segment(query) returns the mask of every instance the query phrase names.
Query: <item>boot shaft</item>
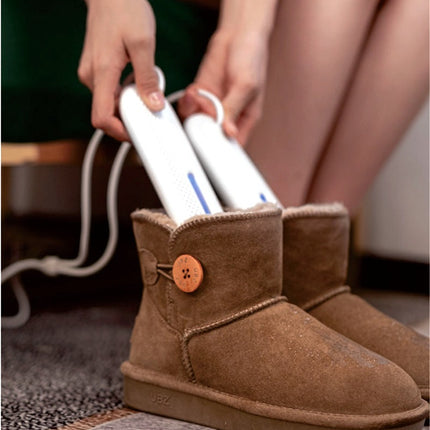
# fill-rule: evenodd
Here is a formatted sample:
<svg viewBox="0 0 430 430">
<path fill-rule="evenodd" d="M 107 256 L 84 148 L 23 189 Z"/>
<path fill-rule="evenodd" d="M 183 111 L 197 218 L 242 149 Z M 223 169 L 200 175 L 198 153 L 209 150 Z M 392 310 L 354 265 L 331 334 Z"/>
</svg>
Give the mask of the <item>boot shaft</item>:
<svg viewBox="0 0 430 430">
<path fill-rule="evenodd" d="M 340 204 L 310 205 L 294 208 L 289 208 L 283 211 L 283 294 L 287 296 L 291 302 L 305 309 L 309 309 L 332 296 L 348 289 L 344 285 L 346 278 L 348 254 L 349 232 L 349 218 L 346 208 Z"/>
<path fill-rule="evenodd" d="M 175 329 L 181 331 L 191 327 L 212 322 L 260 302 L 277 296 L 281 293 L 282 241 L 282 225 L 279 210 L 272 205 L 264 205 L 252 211 L 227 213 L 213 216 L 199 216 L 177 227 L 173 223 L 167 216 L 143 210 L 132 213 L 133 225 L 141 265 L 143 282 L 149 296 L 164 319 Z M 182 290 L 181 280 L 191 283 L 192 288 L 197 286 L 194 292 L 187 293 Z"/>
</svg>

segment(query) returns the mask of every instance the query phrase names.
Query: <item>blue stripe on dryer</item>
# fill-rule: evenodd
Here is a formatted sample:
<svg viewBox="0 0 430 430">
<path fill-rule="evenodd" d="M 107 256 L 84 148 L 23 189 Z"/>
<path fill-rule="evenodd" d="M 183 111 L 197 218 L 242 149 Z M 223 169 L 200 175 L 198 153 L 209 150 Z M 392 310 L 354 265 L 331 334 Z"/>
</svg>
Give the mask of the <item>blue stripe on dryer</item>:
<svg viewBox="0 0 430 430">
<path fill-rule="evenodd" d="M 210 214 L 211 213 L 206 201 L 198 185 L 194 175 L 193 173 L 189 172 L 187 176 L 199 200 L 206 214 Z"/>
</svg>

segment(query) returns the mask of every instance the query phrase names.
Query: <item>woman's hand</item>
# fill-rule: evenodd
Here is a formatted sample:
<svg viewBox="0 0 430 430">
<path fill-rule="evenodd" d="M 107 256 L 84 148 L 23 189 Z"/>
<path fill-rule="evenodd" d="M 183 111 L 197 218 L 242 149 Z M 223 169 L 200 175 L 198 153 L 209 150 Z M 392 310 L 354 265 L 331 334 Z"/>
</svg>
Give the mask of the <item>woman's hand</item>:
<svg viewBox="0 0 430 430">
<path fill-rule="evenodd" d="M 88 8 L 86 36 L 78 70 L 78 75 L 81 81 L 93 92 L 92 115 L 92 123 L 94 127 L 103 129 L 106 133 L 120 141 L 129 139 L 127 132 L 117 115 L 117 104 L 120 91 L 120 80 L 121 74 L 127 64 L 131 61 L 133 67 L 135 80 L 139 94 L 147 106 L 154 111 L 158 111 L 164 107 L 164 98 L 158 86 L 158 79 L 154 69 L 155 33 L 155 19 L 149 3 L 145 0 L 86 0 Z"/>
<path fill-rule="evenodd" d="M 220 98 L 223 104 L 225 112 L 224 131 L 228 136 L 237 138 L 240 143 L 244 144 L 261 114 L 265 83 L 268 54 L 268 44 L 276 4 L 276 0 L 259 0 L 251 2 L 247 0 L 225 0 L 221 13 L 220 22 L 218 29 L 211 39 L 195 80 L 187 89 L 186 94 L 179 103 L 179 113 L 185 117 L 199 110 L 213 114 L 213 108 L 211 103 L 197 95 L 197 89 L 201 88 L 210 91 Z"/>
</svg>

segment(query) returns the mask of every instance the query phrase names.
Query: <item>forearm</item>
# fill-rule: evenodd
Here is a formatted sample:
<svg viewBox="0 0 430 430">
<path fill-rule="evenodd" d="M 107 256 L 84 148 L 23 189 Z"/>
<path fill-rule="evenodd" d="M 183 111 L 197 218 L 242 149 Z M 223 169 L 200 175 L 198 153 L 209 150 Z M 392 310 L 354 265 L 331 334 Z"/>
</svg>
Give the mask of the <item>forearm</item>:
<svg viewBox="0 0 430 430">
<path fill-rule="evenodd" d="M 220 15 L 217 32 L 236 33 L 255 33 L 265 38 L 269 37 L 272 29 L 278 0 L 222 0 Z"/>
</svg>

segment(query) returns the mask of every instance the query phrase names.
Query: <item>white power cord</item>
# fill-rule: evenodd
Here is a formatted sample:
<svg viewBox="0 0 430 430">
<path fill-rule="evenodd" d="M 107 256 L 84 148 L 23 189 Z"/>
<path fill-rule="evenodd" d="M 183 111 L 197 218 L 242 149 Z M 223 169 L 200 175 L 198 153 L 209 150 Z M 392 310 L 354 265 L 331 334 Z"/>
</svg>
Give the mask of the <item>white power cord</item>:
<svg viewBox="0 0 430 430">
<path fill-rule="evenodd" d="M 79 252 L 77 258 L 70 260 L 60 260 L 64 266 L 76 267 L 82 264 L 87 257 L 90 232 L 91 204 L 91 174 L 95 155 L 99 145 L 104 135 L 103 131 L 96 130 L 90 141 L 86 151 L 83 163 L 81 178 L 81 228 Z M 3 283 L 22 271 L 33 269 L 39 270 L 46 274 L 51 274 L 52 270 L 50 260 L 58 257 L 47 256 L 44 260 L 34 259 L 28 259 L 17 262 L 9 266 L 1 272 L 1 282 Z"/>
<path fill-rule="evenodd" d="M 84 262 L 88 254 L 91 211 L 91 174 L 95 153 L 104 135 L 101 130 L 96 130 L 90 142 L 85 155 L 81 178 L 81 230 L 79 252 L 77 258 L 70 260 L 62 259 L 56 256 L 47 256 L 42 259 L 28 259 L 19 261 L 10 265 L 1 272 L 1 284 L 15 276 L 20 272 L 32 269 L 40 271 L 45 274 L 50 276 L 65 275 L 77 277 L 82 277 L 90 275 L 102 269 L 109 261 L 114 253 L 118 237 L 118 224 L 116 203 L 119 179 L 125 159 L 131 146 L 129 142 L 122 142 L 114 161 L 109 178 L 107 193 L 107 212 L 109 228 L 109 240 L 103 255 L 92 265 L 85 267 L 77 267 Z M 30 310 L 29 301 L 24 289 L 16 279 L 12 286 L 18 302 L 18 312 L 15 316 L 2 317 L 2 326 L 6 328 L 14 328 L 19 327 L 26 323 L 30 316 Z"/>
<path fill-rule="evenodd" d="M 17 314 L 13 316 L 7 317 L 3 317 L 2 318 L 2 325 L 7 328 L 15 328 L 20 327 L 26 323 L 30 317 L 31 309 L 29 300 L 24 288 L 21 283 L 19 277 L 15 277 L 11 279 L 11 284 L 13 292 L 15 295 L 19 309 Z M 6 320 L 3 322 L 3 318 Z"/>
<path fill-rule="evenodd" d="M 119 180 L 123 165 L 131 145 L 127 142 L 122 143 L 113 162 L 108 182 L 107 193 L 107 213 L 109 228 L 109 239 L 103 255 L 92 265 L 85 267 L 79 267 L 85 260 L 88 254 L 90 231 L 91 207 L 91 176 L 96 152 L 104 134 L 102 130 L 96 130 L 90 141 L 84 157 L 81 178 L 81 230 L 78 256 L 73 259 L 62 259 L 56 256 L 47 256 L 42 259 L 26 259 L 13 263 L 1 272 L 1 284 L 11 279 L 12 283 L 12 288 L 18 303 L 18 314 L 1 318 L 2 326 L 6 328 L 16 328 L 25 324 L 30 317 L 30 305 L 28 297 L 18 278 L 13 278 L 20 272 L 33 269 L 50 276 L 64 275 L 76 277 L 84 277 L 95 273 L 102 269 L 110 260 L 115 250 L 118 238 L 117 196 Z M 224 118 L 223 106 L 217 97 L 205 90 L 199 89 L 198 93 L 212 102 L 216 111 L 216 122 L 221 125 Z M 181 90 L 169 95 L 166 99 L 170 102 L 175 102 L 184 95 L 185 91 Z M 156 66 L 156 71 L 159 78 L 159 86 L 164 92 L 165 80 L 162 71 Z"/>
</svg>

